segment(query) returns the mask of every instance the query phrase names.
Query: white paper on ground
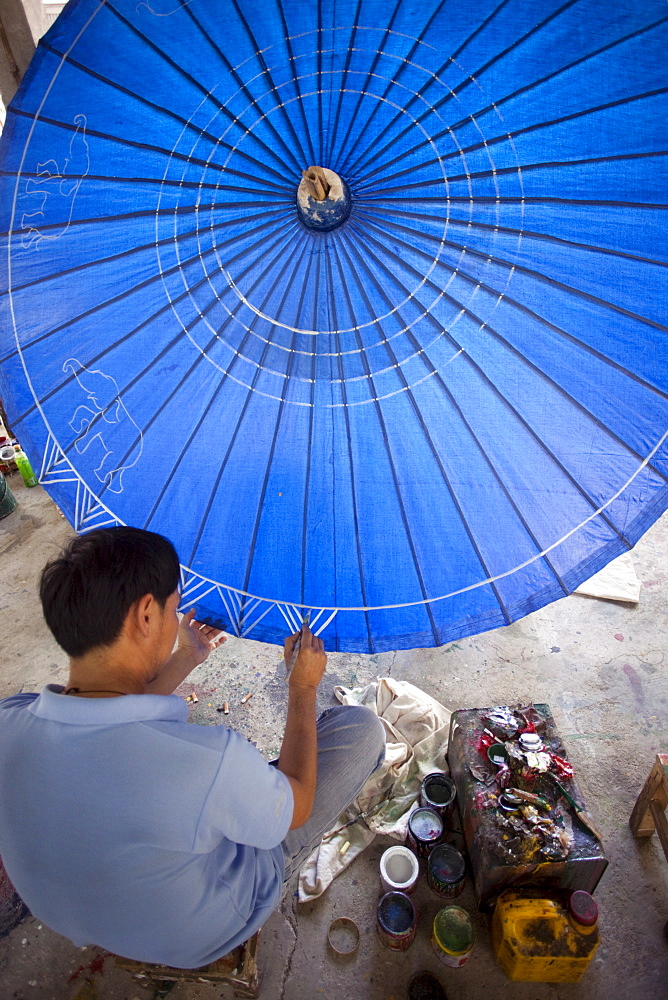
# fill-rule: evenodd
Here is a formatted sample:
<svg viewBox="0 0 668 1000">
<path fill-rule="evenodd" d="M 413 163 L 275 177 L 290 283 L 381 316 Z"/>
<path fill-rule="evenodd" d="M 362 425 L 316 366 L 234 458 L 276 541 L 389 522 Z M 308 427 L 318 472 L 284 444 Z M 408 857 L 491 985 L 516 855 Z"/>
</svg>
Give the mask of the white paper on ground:
<svg viewBox="0 0 668 1000">
<path fill-rule="evenodd" d="M 640 596 L 640 584 L 634 566 L 632 557 L 630 553 L 624 553 L 578 587 L 575 592 L 584 595 L 609 600 L 621 601 L 631 603 L 638 603 Z"/>
</svg>

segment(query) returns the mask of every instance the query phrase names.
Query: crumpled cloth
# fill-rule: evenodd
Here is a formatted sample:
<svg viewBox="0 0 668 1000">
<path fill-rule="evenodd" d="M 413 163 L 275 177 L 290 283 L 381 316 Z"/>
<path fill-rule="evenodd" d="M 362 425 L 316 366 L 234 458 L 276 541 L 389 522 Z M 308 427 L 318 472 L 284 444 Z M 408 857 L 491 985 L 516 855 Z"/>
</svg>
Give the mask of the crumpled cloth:
<svg viewBox="0 0 668 1000">
<path fill-rule="evenodd" d="M 363 688 L 348 689 L 338 686 L 334 688 L 334 694 L 344 705 L 363 705 L 376 712 L 384 725 L 386 736 L 386 757 L 382 766 L 369 778 L 357 797 L 304 863 L 299 873 L 299 902 L 311 901 L 321 895 L 337 875 L 372 842 L 376 834 L 385 834 L 403 843 L 407 833 L 408 818 L 419 796 L 422 779 L 432 771 L 449 771 L 446 758 L 451 712 L 426 693 L 408 682 L 382 677 Z M 347 842 L 351 845 L 342 856 L 341 849 Z"/>
</svg>

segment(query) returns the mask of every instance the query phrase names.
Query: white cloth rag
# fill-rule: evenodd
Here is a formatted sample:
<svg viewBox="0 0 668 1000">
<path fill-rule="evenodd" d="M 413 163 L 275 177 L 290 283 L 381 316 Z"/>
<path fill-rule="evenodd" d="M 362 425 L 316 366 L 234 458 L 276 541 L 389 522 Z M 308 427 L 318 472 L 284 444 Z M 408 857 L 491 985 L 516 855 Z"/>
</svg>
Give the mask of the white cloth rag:
<svg viewBox="0 0 668 1000">
<path fill-rule="evenodd" d="M 409 813 L 416 804 L 423 776 L 433 771 L 449 771 L 446 758 L 451 712 L 430 696 L 410 683 L 386 677 L 373 682 L 363 689 L 348 689 L 336 686 L 333 693 L 344 705 L 363 705 L 373 710 L 383 722 L 386 734 L 386 757 L 382 766 L 370 777 L 356 798 L 303 864 L 299 878 L 299 902 L 305 902 L 319 897 L 336 876 L 373 841 L 376 834 L 384 834 L 402 842 L 406 838 Z M 345 853 L 340 853 L 346 843 L 350 844 Z"/>
</svg>

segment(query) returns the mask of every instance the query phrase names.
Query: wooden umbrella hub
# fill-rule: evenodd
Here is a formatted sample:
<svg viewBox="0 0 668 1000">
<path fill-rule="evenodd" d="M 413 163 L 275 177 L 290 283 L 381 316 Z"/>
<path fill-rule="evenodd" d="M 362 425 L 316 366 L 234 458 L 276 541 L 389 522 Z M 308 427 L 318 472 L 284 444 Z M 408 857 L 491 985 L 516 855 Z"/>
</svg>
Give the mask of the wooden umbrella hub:
<svg viewBox="0 0 668 1000">
<path fill-rule="evenodd" d="M 350 214 L 351 200 L 347 186 L 341 177 L 332 170 L 319 166 L 309 166 L 302 174 L 296 197 L 297 211 L 302 222 L 308 229 L 324 232 L 333 230 L 345 222 Z"/>
</svg>

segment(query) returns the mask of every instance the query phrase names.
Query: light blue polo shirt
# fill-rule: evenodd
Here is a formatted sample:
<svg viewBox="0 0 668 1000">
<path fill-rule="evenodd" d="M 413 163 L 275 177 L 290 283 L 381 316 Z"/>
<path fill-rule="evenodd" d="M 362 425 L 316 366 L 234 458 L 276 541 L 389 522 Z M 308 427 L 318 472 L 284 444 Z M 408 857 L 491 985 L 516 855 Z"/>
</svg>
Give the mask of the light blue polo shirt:
<svg viewBox="0 0 668 1000">
<path fill-rule="evenodd" d="M 287 777 L 266 763 L 258 751 L 241 736 L 223 726 L 207 727 L 187 723 L 187 706 L 179 696 L 139 695 L 100 699 L 63 696 L 61 686 L 49 685 L 39 694 L 20 694 L 0 701 L 0 854 L 12 881 L 34 916 L 79 946 L 95 944 L 121 956 L 191 969 L 213 961 L 246 939 L 261 926 L 279 902 L 284 870 L 281 842 L 290 827 L 294 800 Z"/>
</svg>

